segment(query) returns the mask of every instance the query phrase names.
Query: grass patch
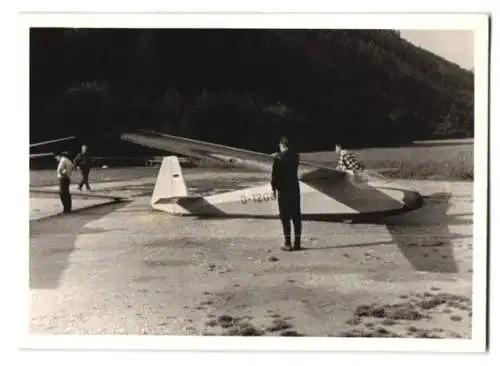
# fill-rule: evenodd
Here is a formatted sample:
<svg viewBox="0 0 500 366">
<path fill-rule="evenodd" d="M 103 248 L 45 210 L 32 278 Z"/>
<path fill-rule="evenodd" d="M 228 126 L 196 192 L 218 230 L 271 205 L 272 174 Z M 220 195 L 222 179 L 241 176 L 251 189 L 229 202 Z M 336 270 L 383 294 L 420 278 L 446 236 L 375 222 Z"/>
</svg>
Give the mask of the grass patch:
<svg viewBox="0 0 500 366">
<path fill-rule="evenodd" d="M 359 325 L 361 322 L 361 318 L 359 317 L 354 317 L 346 321 L 347 324 L 352 325 Z"/>
<path fill-rule="evenodd" d="M 423 309 L 427 310 L 432 309 L 436 307 L 445 303 L 446 303 L 446 301 L 442 299 L 436 298 L 431 298 L 433 299 L 425 300 L 417 302 L 417 306 L 418 306 Z"/>
<path fill-rule="evenodd" d="M 393 320 L 418 320 L 422 319 L 426 316 L 421 313 L 410 303 L 402 303 L 404 304 L 386 305 L 381 306 L 373 305 L 363 305 L 357 308 L 355 314 L 359 317 L 366 317 L 385 318 Z"/>
<path fill-rule="evenodd" d="M 250 323 L 246 322 L 241 322 L 243 323 L 236 323 L 231 329 L 227 331 L 224 335 L 233 336 L 260 336 L 264 335 L 264 332 L 256 327 Z"/>
<path fill-rule="evenodd" d="M 210 320 L 206 322 L 206 325 L 210 327 L 214 327 L 218 325 L 218 322 L 215 320 Z"/>
<path fill-rule="evenodd" d="M 415 333 L 414 332 L 414 337 L 417 338 L 434 338 L 432 339 L 442 338 L 442 336 L 434 334 L 430 331 L 422 329 Z"/>
<path fill-rule="evenodd" d="M 415 338 L 443 338 L 442 336 L 432 333 L 435 332 L 442 332 L 445 330 L 439 329 L 435 329 L 431 330 L 420 328 L 418 328 L 414 326 L 411 326 L 407 328 L 408 334 L 410 337 Z"/>
<path fill-rule="evenodd" d="M 274 319 L 273 323 L 267 328 L 266 329 L 267 331 L 272 332 L 280 331 L 285 330 L 292 328 L 292 325 L 282 319 Z"/>
<path fill-rule="evenodd" d="M 303 334 L 294 330 L 287 330 L 280 333 L 281 336 L 291 336 L 298 337 L 305 336 L 305 334 Z"/>
<path fill-rule="evenodd" d="M 346 337 L 351 337 L 374 338 L 395 338 L 400 336 L 393 332 L 389 331 L 382 327 L 379 327 L 375 329 L 353 329 L 346 331 L 341 332 L 337 335 L 333 336 Z"/>
<path fill-rule="evenodd" d="M 380 323 L 383 325 L 388 326 L 392 326 L 397 324 L 399 323 L 395 320 L 391 319 L 385 319 Z"/>
<path fill-rule="evenodd" d="M 423 309 L 427 309 L 426 310 L 434 308 L 440 305 L 446 304 L 446 306 L 450 308 L 454 308 L 464 310 L 469 310 L 471 305 L 471 300 L 467 297 L 459 295 L 455 295 L 444 293 L 432 294 L 425 291 L 424 296 L 425 299 L 417 302 L 416 305 Z M 436 287 L 435 290 L 439 290 Z"/>
<path fill-rule="evenodd" d="M 373 305 L 361 305 L 356 309 L 355 314 L 359 317 L 372 317 L 381 318 L 385 317 L 386 313 L 384 308 L 382 307 L 377 307 Z"/>
<path fill-rule="evenodd" d="M 222 315 L 218 317 L 217 320 L 218 325 L 222 327 L 223 328 L 229 328 L 234 325 L 238 322 L 238 319 L 233 317 L 229 315 Z"/>
<path fill-rule="evenodd" d="M 411 321 L 416 321 L 430 318 L 428 311 L 432 310 L 440 306 L 447 306 L 442 311 L 447 314 L 451 314 L 453 309 L 458 309 L 466 311 L 470 311 L 471 301 L 467 296 L 455 295 L 444 293 L 430 293 L 432 292 L 416 293 L 412 292 L 412 299 L 408 301 L 396 304 L 389 304 L 381 305 L 375 304 L 358 306 L 354 313 L 354 317 L 346 323 L 353 325 L 359 324 L 356 319 L 360 319 L 364 317 L 382 319 L 381 324 L 387 326 L 398 324 L 398 321 L 404 320 Z M 406 298 L 409 296 L 403 295 L 399 298 Z M 434 292 L 439 289 L 433 287 Z M 408 331 L 417 331 L 416 328 Z"/>
<path fill-rule="evenodd" d="M 461 302 L 455 301 L 447 301 L 446 304 L 450 307 L 459 309 L 464 310 L 468 310 L 469 308 L 468 306 Z"/>
<path fill-rule="evenodd" d="M 382 173 L 388 178 L 405 179 L 457 180 L 464 181 L 473 181 L 474 161 L 473 153 L 474 149 L 474 144 L 446 145 L 434 146 L 416 146 L 360 149 L 361 150 L 353 150 L 367 169 L 388 169 Z M 337 161 L 337 154 L 332 151 L 319 152 L 302 154 L 307 159 L 330 164 Z"/>
<path fill-rule="evenodd" d="M 227 329 L 222 335 L 233 336 L 261 336 L 265 334 L 265 332 L 259 329 L 249 322 L 247 321 L 241 321 L 242 319 L 237 317 L 233 317 L 229 315 L 222 315 L 217 318 L 217 320 L 213 319 L 206 323 L 206 324 L 210 326 L 214 326 L 218 325 L 222 328 Z M 248 319 L 252 317 L 250 317 L 244 317 Z"/>
</svg>

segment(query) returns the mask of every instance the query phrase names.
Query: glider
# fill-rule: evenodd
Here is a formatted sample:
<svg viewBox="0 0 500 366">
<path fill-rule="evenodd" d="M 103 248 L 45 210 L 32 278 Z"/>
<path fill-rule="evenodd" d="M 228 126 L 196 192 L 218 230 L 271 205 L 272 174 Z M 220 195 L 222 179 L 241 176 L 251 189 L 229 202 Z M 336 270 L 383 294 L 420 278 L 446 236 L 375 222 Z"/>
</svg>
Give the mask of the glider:
<svg viewBox="0 0 500 366">
<path fill-rule="evenodd" d="M 36 158 L 52 156 L 55 154 L 51 152 L 47 152 L 49 153 L 38 153 L 30 154 L 30 159 L 32 158 Z"/>
<path fill-rule="evenodd" d="M 422 206 L 422 198 L 418 192 L 399 186 L 375 173 L 368 171 L 359 176 L 337 170 L 332 166 L 301 159 L 298 172 L 300 182 L 302 215 L 304 220 L 330 221 L 343 220 L 361 221 L 416 210 Z M 198 217 L 271 218 L 279 217 L 278 206 L 272 193 L 270 183 L 233 191 L 205 196 L 189 195 L 180 164 L 177 156 L 168 156 L 163 159 L 156 181 L 151 199 L 151 205 L 154 209 L 174 214 L 200 216 Z M 250 168 L 271 172 L 274 158 L 268 154 L 150 131 L 139 130 L 133 133 L 125 133 L 120 136 L 122 140 L 198 159 L 209 159 L 223 162 L 231 166 Z"/>
<path fill-rule="evenodd" d="M 56 139 L 43 141 L 31 144 L 30 143 L 30 148 L 42 146 L 54 143 L 72 140 L 77 138 L 74 136 L 67 136 L 69 137 L 58 138 Z"/>
<path fill-rule="evenodd" d="M 72 140 L 77 138 L 74 136 L 67 136 L 69 137 L 58 138 L 56 139 L 43 141 L 31 144 L 30 145 L 30 149 L 36 147 L 43 146 L 56 143 L 58 142 L 62 142 Z M 33 158 L 37 158 L 51 156 L 54 154 L 50 152 L 47 153 L 30 153 L 30 159 Z"/>
</svg>

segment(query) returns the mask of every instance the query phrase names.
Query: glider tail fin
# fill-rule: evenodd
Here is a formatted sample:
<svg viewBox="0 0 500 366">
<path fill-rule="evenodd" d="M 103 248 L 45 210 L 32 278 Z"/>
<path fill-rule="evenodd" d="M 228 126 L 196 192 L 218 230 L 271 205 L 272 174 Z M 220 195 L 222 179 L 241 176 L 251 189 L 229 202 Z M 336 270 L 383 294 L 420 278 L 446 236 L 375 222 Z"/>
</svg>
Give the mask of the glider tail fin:
<svg viewBox="0 0 500 366">
<path fill-rule="evenodd" d="M 152 205 L 163 203 L 175 203 L 178 199 L 188 197 L 188 193 L 187 188 L 179 161 L 178 156 L 167 156 L 169 157 L 164 157 L 157 177 L 151 201 Z"/>
</svg>

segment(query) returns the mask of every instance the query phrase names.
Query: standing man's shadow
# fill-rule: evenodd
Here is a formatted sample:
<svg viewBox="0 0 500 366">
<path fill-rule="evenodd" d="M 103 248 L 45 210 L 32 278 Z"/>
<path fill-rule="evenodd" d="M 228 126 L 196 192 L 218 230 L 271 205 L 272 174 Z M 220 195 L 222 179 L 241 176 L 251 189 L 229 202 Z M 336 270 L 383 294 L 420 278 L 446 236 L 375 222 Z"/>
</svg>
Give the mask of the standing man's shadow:
<svg viewBox="0 0 500 366">
<path fill-rule="evenodd" d="M 380 220 L 379 223 L 386 225 L 388 231 L 391 235 L 393 241 L 401 252 L 411 264 L 416 271 L 429 272 L 452 273 L 459 272 L 453 248 L 453 240 L 472 237 L 472 212 L 462 213 L 455 215 L 448 215 L 448 211 L 451 205 L 450 200 L 452 195 L 447 192 L 434 194 L 424 197 L 424 206 L 415 211 L 398 216 L 390 217 Z M 450 232 L 450 225 L 470 225 L 470 234 L 464 235 Z"/>
<path fill-rule="evenodd" d="M 129 204 L 127 201 L 124 201 L 76 211 L 69 215 L 49 217 L 43 219 L 30 221 L 29 262 L 29 285 L 30 289 L 55 289 L 59 287 L 59 281 L 70 262 L 70 257 L 76 249 L 75 243 L 80 234 L 96 234 L 107 232 L 107 230 L 84 228 L 88 223 L 101 218 Z"/>
</svg>

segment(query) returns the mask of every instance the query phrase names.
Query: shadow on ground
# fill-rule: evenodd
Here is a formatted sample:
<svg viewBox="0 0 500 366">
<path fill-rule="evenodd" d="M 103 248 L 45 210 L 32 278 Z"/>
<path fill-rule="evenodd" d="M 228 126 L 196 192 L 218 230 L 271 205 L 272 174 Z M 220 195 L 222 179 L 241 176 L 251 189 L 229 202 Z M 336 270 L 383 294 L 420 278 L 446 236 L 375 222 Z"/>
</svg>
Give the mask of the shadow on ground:
<svg viewBox="0 0 500 366">
<path fill-rule="evenodd" d="M 453 196 L 449 193 L 438 193 L 424 197 L 424 206 L 417 210 L 397 216 L 382 218 L 373 223 L 379 225 L 384 225 L 391 236 L 391 240 L 382 242 L 356 244 L 339 246 L 315 248 L 307 248 L 307 250 L 341 249 L 396 244 L 399 250 L 405 257 L 416 271 L 440 273 L 458 273 L 458 267 L 453 250 L 453 240 L 472 238 L 472 213 L 447 214 L 451 204 L 450 201 Z M 470 225 L 470 234 L 466 235 L 450 232 L 450 225 Z"/>
<path fill-rule="evenodd" d="M 79 234 L 100 233 L 104 231 L 100 230 L 83 228 L 85 225 L 127 205 L 129 202 L 118 202 L 87 209 L 75 212 L 71 215 L 65 216 L 58 216 L 30 222 L 30 289 L 53 289 L 58 287 L 60 276 L 67 267 L 70 255 L 75 249 L 75 241 Z M 46 239 L 50 236 L 50 240 Z"/>
<path fill-rule="evenodd" d="M 473 213 L 448 215 L 451 197 L 451 193 L 438 193 L 425 197 L 423 207 L 418 210 L 400 216 L 390 217 L 379 221 L 384 224 L 391 235 L 393 241 L 401 252 L 417 271 L 449 273 L 457 273 L 458 267 L 454 256 L 452 240 L 472 237 L 472 219 L 467 219 L 466 216 L 472 216 Z M 450 232 L 450 225 L 471 225 L 470 235 L 466 235 Z"/>
<path fill-rule="evenodd" d="M 446 193 L 437 193 L 424 197 L 424 203 L 422 207 L 414 211 L 398 215 L 359 222 L 365 224 L 384 225 L 391 236 L 391 240 L 381 242 L 353 244 L 325 247 L 308 247 L 304 250 L 316 250 L 341 249 L 396 244 L 400 251 L 410 263 L 416 271 L 442 273 L 456 273 L 458 269 L 452 246 L 452 240 L 472 238 L 472 213 L 448 214 L 451 204 L 452 194 Z M 208 216 L 199 216 L 199 220 L 226 220 L 246 218 L 261 219 L 278 219 L 272 216 L 240 215 L 229 216 L 222 213 L 208 211 Z M 318 217 L 303 215 L 303 221 L 326 221 L 339 222 L 339 216 L 322 215 Z M 470 225 L 470 234 L 465 235 L 454 233 L 449 230 L 451 225 Z"/>
</svg>

